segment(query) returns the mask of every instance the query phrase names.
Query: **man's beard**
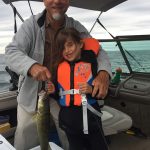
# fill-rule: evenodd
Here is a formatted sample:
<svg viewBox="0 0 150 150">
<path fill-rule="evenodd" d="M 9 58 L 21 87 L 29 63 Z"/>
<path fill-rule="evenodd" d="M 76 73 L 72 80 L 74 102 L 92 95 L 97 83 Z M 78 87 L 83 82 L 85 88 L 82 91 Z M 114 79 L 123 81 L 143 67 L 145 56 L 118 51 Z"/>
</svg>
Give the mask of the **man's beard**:
<svg viewBox="0 0 150 150">
<path fill-rule="evenodd" d="M 62 17 L 63 16 L 59 13 L 54 13 L 52 16 L 55 21 L 59 21 Z"/>
</svg>

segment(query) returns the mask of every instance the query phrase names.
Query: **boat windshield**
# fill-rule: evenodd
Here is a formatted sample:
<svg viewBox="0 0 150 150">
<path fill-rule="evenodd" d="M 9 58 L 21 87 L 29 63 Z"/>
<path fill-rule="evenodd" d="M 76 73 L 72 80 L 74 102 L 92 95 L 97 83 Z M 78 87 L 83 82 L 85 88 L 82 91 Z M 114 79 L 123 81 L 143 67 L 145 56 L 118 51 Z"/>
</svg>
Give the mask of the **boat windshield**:
<svg viewBox="0 0 150 150">
<path fill-rule="evenodd" d="M 149 72 L 150 74 L 150 58 L 149 60 L 150 56 L 150 40 L 148 41 L 132 41 L 122 42 L 122 44 L 124 48 L 126 55 L 131 67 L 133 72 Z"/>
<path fill-rule="evenodd" d="M 132 72 L 139 72 L 150 73 L 150 58 L 149 60 L 150 54 L 150 37 L 149 35 L 143 36 L 139 35 L 141 36 L 131 36 L 133 37 L 127 36 L 121 36 L 119 37 L 123 52 L 124 53 L 131 68 Z M 102 40 L 101 44 L 104 49 L 107 50 L 111 63 L 112 67 L 112 71 L 115 72 L 115 70 L 117 67 L 121 67 L 124 73 L 130 73 L 130 69 L 129 69 L 127 64 L 123 57 L 121 52 L 116 42 L 111 40 L 104 40 L 104 41 Z"/>
</svg>

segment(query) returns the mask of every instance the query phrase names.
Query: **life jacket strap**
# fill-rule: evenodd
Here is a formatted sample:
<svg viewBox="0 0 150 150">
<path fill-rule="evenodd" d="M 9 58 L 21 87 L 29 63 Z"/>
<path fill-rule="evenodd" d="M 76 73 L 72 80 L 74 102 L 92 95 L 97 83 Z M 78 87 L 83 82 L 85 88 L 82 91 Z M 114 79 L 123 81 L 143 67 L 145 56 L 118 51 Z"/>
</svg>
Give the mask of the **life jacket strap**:
<svg viewBox="0 0 150 150">
<path fill-rule="evenodd" d="M 82 94 L 80 93 L 79 89 L 72 89 L 63 91 L 61 87 L 60 89 L 59 96 L 61 96 L 61 97 L 65 95 L 70 95 L 81 94 L 82 110 L 83 118 L 83 130 L 84 134 L 88 134 L 88 124 L 87 109 L 88 109 L 93 113 L 98 116 L 101 117 L 102 115 L 102 113 L 101 113 L 95 109 L 89 104 L 88 105 L 86 94 Z"/>
<path fill-rule="evenodd" d="M 84 134 L 88 134 L 88 120 L 87 117 L 88 119 L 87 114 L 87 106 L 88 102 L 87 104 L 87 99 L 85 94 L 81 94 L 82 106 L 83 120 L 83 130 Z"/>
<path fill-rule="evenodd" d="M 102 116 L 102 113 L 101 113 L 95 109 L 89 104 L 87 102 L 87 98 L 85 94 L 81 94 L 82 104 L 83 119 L 83 130 L 84 134 L 88 134 L 88 121 L 87 117 L 88 119 L 87 114 L 87 110 L 88 108 L 91 112 L 100 117 Z"/>
<path fill-rule="evenodd" d="M 102 113 L 101 113 L 95 109 L 89 104 L 87 102 L 87 108 L 96 115 L 100 117 L 102 116 Z"/>
</svg>

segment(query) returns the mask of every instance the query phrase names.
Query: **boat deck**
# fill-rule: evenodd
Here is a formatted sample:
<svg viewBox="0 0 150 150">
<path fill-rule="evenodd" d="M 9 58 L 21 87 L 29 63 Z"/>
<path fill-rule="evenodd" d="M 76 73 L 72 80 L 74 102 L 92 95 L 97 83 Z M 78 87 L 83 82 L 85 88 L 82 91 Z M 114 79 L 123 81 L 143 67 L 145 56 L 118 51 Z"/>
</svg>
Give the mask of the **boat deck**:
<svg viewBox="0 0 150 150">
<path fill-rule="evenodd" d="M 120 134 L 112 135 L 111 138 L 111 144 L 109 146 L 110 150 L 150 150 L 150 138 L 144 138 L 138 137 L 131 135 L 129 135 L 125 133 L 118 133 Z"/>
<path fill-rule="evenodd" d="M 121 133 L 113 135 L 109 138 L 111 138 L 111 143 L 109 145 L 109 150 L 150 150 L 150 138 L 144 138 L 133 136 L 134 135 L 129 135 L 125 133 Z M 9 142 L 13 145 L 13 138 L 8 140 L 10 141 Z"/>
</svg>

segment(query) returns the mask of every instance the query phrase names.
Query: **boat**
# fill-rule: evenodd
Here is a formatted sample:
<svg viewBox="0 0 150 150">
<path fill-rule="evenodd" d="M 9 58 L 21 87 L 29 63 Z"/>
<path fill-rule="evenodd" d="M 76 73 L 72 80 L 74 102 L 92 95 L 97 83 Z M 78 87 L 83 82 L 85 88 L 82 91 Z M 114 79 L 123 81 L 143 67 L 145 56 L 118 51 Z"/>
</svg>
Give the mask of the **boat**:
<svg viewBox="0 0 150 150">
<path fill-rule="evenodd" d="M 129 2 L 126 0 L 81 0 L 70 1 L 71 6 L 87 9 L 100 11 L 100 14 L 97 18 L 93 25 L 91 31 L 96 23 L 106 30 L 110 35 L 111 39 L 98 39 L 103 47 L 114 47 L 118 52 L 114 54 L 113 58 L 114 60 L 116 55 L 121 61 L 113 66 L 112 65 L 114 72 L 116 67 L 120 66 L 123 62 L 124 67 L 120 77 L 121 77 L 119 81 L 115 83 L 111 82 L 109 87 L 109 91 L 108 95 L 105 100 L 105 105 L 103 109 L 105 116 L 102 117 L 105 135 L 108 139 L 110 150 L 134 150 L 132 149 L 141 150 L 148 150 L 150 146 L 150 121 L 149 119 L 150 111 L 150 65 L 148 62 L 145 64 L 140 61 L 136 57 L 136 55 L 141 57 L 140 50 L 145 53 L 145 57 L 139 59 L 149 59 L 148 55 L 150 54 L 150 47 L 149 49 L 150 41 L 150 34 L 144 35 L 133 35 L 117 36 L 113 36 L 100 21 L 100 15 L 104 13 L 118 5 Z M 16 111 L 17 103 L 16 98 L 17 94 L 16 91 L 7 91 L 0 93 L 0 114 L 5 115 L 9 115 L 10 119 L 10 123 L 12 127 L 7 131 L 2 134 L 10 143 L 13 143 L 13 138 L 15 130 L 16 124 Z M 15 8 L 12 2 L 20 1 L 24 0 L 2 0 L 6 4 L 10 4 L 13 9 Z M 15 12 L 21 20 L 23 20 L 17 10 Z M 138 44 L 138 49 L 134 52 L 135 44 Z M 141 49 L 143 45 L 145 46 L 144 49 Z M 41 0 L 32 0 L 35 1 L 43 1 Z M 114 74 L 115 77 L 115 71 Z"/>
</svg>

